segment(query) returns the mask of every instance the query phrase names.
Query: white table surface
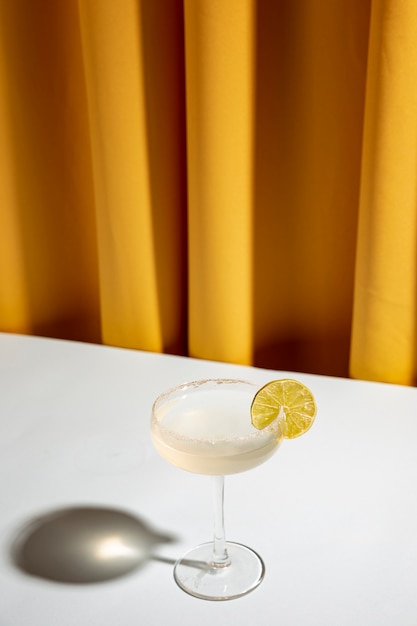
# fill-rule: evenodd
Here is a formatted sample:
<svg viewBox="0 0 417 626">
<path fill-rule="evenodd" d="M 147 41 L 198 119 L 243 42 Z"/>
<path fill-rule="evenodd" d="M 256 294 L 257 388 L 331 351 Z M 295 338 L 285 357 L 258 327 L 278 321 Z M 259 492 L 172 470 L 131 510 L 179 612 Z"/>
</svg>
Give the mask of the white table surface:
<svg viewBox="0 0 417 626">
<path fill-rule="evenodd" d="M 182 593 L 173 580 L 171 562 L 191 546 L 211 539 L 212 522 L 209 478 L 174 469 L 154 452 L 148 433 L 151 402 L 161 391 L 184 381 L 207 377 L 241 377 L 262 382 L 289 375 L 281 372 L 63 341 L 0 333 L 0 626 L 88 626 L 187 625 L 292 626 L 417 626 L 417 388 L 300 374 L 290 375 L 308 384 L 315 394 L 319 409 L 315 424 L 306 436 L 283 443 L 274 458 L 254 470 L 226 478 L 226 538 L 248 545 L 260 553 L 266 564 L 266 577 L 258 589 L 243 598 L 226 602 L 206 602 Z M 69 507 L 103 507 L 130 514 L 156 532 L 176 538 L 170 543 L 155 544 L 148 560 L 130 574 L 102 582 L 68 584 L 26 574 L 14 565 L 10 550 L 18 531 L 26 522 Z"/>
</svg>

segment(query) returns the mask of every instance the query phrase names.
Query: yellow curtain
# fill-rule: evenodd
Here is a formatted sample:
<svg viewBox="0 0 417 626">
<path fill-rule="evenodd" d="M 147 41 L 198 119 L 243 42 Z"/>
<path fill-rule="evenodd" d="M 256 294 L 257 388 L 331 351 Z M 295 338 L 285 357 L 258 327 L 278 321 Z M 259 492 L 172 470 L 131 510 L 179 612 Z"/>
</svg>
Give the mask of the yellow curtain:
<svg viewBox="0 0 417 626">
<path fill-rule="evenodd" d="M 38 0 L 0 0 L 0 331 L 44 335 L 263 366 L 408 384 L 416 384 L 417 206 L 417 6 L 414 0 L 151 0 Z"/>
<path fill-rule="evenodd" d="M 417 4 L 410 0 L 373 2 L 370 35 L 361 180 L 360 211 L 357 250 L 357 264 L 355 282 L 355 301 L 351 355 L 351 373 L 358 377 L 415 385 L 417 378 L 417 107 Z"/>
</svg>

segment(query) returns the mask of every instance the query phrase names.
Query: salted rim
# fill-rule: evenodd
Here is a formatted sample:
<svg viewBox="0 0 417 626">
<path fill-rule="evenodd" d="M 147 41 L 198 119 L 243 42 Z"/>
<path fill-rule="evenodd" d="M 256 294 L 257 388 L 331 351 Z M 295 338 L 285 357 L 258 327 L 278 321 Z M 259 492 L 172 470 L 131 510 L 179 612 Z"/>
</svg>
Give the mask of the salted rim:
<svg viewBox="0 0 417 626">
<path fill-rule="evenodd" d="M 190 388 L 196 388 L 208 383 L 223 384 L 229 385 L 236 384 L 244 384 L 249 385 L 255 389 L 262 389 L 262 383 L 257 383 L 243 379 L 225 378 L 208 378 L 186 382 L 168 389 L 161 393 L 152 404 L 152 417 L 151 422 L 156 425 L 158 429 L 169 436 L 173 439 L 178 441 L 198 443 L 213 444 L 224 442 L 247 441 L 264 438 L 266 434 L 276 434 L 280 431 L 278 418 L 262 430 L 255 429 L 251 421 L 250 406 L 249 404 L 248 416 L 249 422 L 255 432 L 249 434 L 231 437 L 205 438 L 199 438 L 186 436 L 172 430 L 161 424 L 156 415 L 157 406 L 175 392 Z"/>
</svg>

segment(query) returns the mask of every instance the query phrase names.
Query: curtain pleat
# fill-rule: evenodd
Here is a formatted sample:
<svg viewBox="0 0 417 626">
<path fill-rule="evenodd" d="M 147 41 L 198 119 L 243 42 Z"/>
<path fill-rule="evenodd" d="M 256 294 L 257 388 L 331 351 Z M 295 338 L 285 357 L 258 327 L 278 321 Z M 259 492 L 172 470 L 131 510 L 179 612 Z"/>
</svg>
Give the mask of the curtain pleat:
<svg viewBox="0 0 417 626">
<path fill-rule="evenodd" d="M 253 96 L 254 26 L 252 0 L 204 0 L 197 2 L 190 0 L 185 3 L 188 187 L 189 245 L 189 347 L 192 356 L 250 364 L 253 351 L 252 326 L 252 211 L 253 167 L 252 151 L 253 141 Z"/>
<path fill-rule="evenodd" d="M 2 195 L 0 241 L 0 326 L 5 331 L 53 335 L 89 340 L 100 340 L 99 321 L 96 234 L 90 153 L 89 128 L 86 112 L 85 88 L 77 5 L 73 3 L 59 3 L 49 0 L 38 3 L 17 0 L 1 3 L 0 36 L 1 94 L 0 190 Z"/>
<path fill-rule="evenodd" d="M 357 3 L 308 0 L 276 3 L 262 0 L 257 2 L 256 87 L 254 169 L 254 286 L 255 364 L 294 369 L 303 368 L 346 376 L 349 356 L 361 157 L 361 149 L 370 7 L 368 2 Z"/>
<path fill-rule="evenodd" d="M 183 254 L 185 209 L 184 116 L 184 78 L 180 3 L 167 3 L 166 11 L 158 11 L 155 4 L 149 1 L 139 4 L 134 0 L 124 1 L 122 12 L 118 3 L 80 0 L 80 17 L 90 126 L 97 226 L 100 285 L 100 304 L 103 341 L 113 345 L 157 351 L 173 349 L 181 343 L 185 267 Z"/>
<path fill-rule="evenodd" d="M 283 369 L 347 376 L 405 384 L 416 384 L 417 204 L 417 11 L 414 0 L 279 0 L 130 0 L 16 1 L 0 0 L 0 331 L 43 335 Z"/>
<path fill-rule="evenodd" d="M 351 364 L 352 375 L 363 378 L 409 384 L 416 380 L 417 316 L 417 180 L 417 4 L 411 0 L 374 2 L 370 34 L 360 207 Z"/>
</svg>

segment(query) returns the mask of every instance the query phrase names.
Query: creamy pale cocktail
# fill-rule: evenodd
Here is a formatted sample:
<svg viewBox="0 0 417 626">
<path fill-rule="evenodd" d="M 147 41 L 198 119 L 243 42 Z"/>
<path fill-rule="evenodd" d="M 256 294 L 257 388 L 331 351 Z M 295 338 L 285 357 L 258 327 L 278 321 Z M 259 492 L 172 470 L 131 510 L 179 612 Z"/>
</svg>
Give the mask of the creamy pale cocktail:
<svg viewBox="0 0 417 626">
<path fill-rule="evenodd" d="M 184 394 L 178 393 L 177 397 L 167 399 L 156 406 L 151 425 L 151 434 L 153 442 L 160 455 L 172 464 L 190 472 L 211 475 L 224 475 L 246 471 L 266 461 L 273 453 L 281 442 L 282 436 L 278 418 L 273 424 L 262 430 L 254 428 L 249 417 L 251 405 L 257 386 L 249 383 L 240 386 L 231 384 L 214 383 L 210 388 L 200 388 L 199 393 Z"/>
</svg>

